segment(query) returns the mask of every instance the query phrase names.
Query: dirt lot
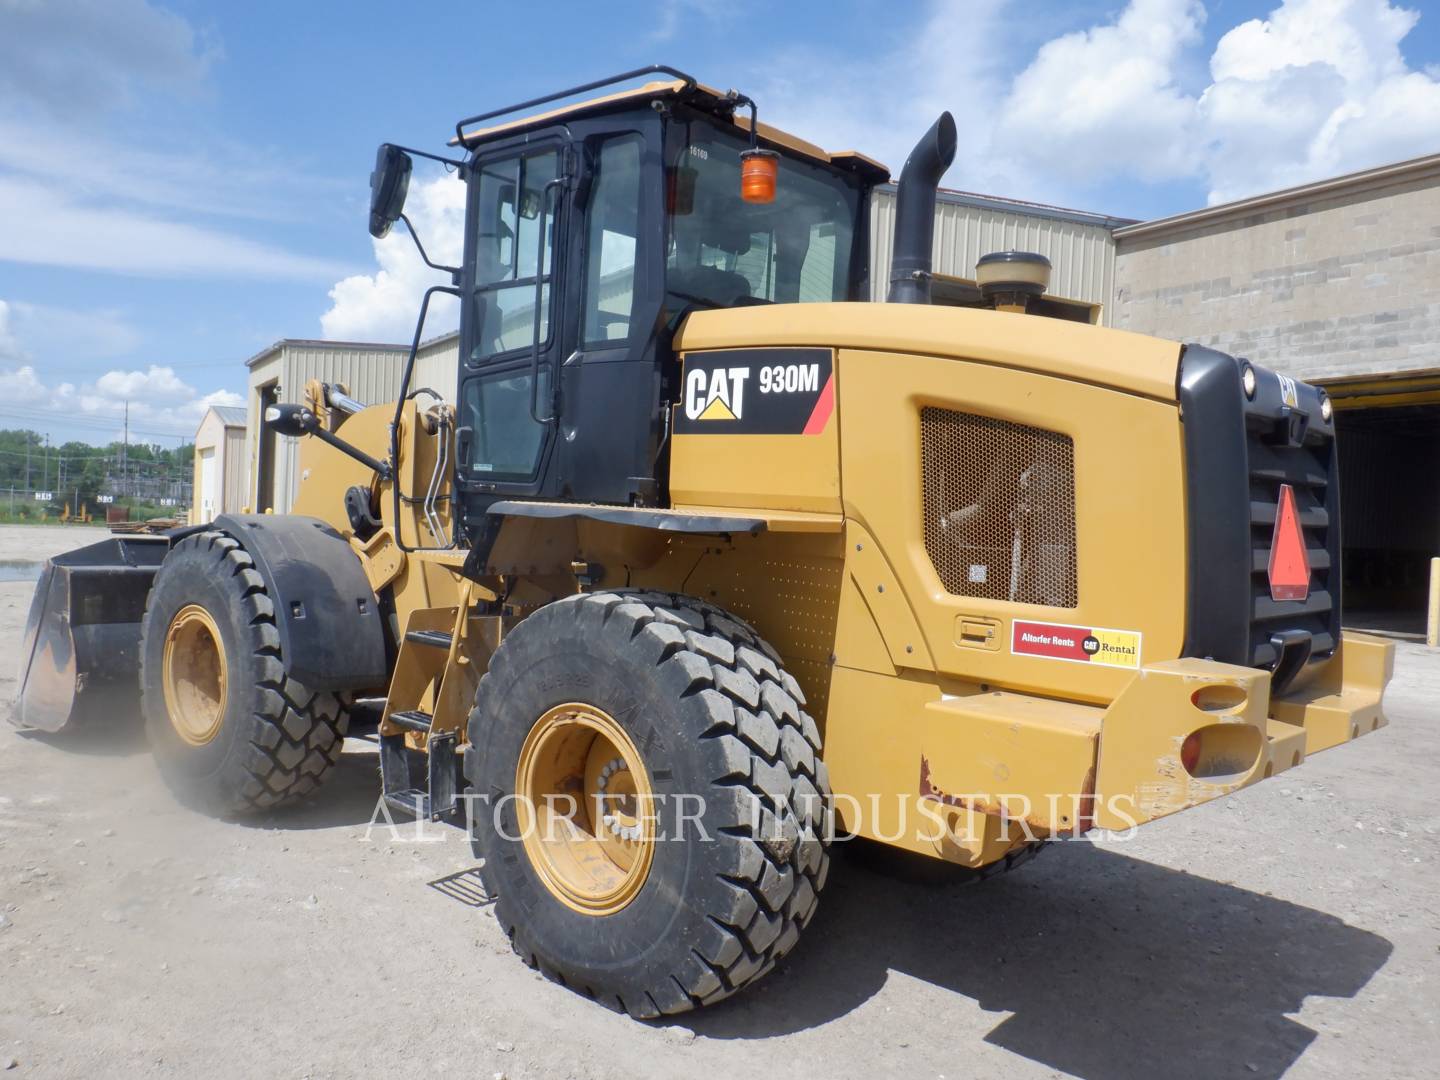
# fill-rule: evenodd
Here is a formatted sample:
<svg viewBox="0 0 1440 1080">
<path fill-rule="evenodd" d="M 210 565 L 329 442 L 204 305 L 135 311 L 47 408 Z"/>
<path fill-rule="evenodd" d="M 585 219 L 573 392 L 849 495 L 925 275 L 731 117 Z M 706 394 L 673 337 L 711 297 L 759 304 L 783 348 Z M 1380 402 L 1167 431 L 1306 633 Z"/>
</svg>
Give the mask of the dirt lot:
<svg viewBox="0 0 1440 1080">
<path fill-rule="evenodd" d="M 1440 657 L 1404 644 L 1388 702 L 1393 726 L 1234 797 L 1143 828 L 1127 843 L 1057 845 L 1019 872 L 968 891 L 923 889 L 887 880 L 841 856 L 814 924 L 785 967 L 748 994 L 674 1024 L 643 1025 L 610 1013 L 534 976 L 511 953 L 477 889 L 469 847 L 458 830 L 430 826 L 425 843 L 367 830 L 377 790 L 373 745 L 352 739 L 337 775 L 309 807 L 245 826 L 206 819 L 177 806 L 160 783 L 142 741 L 123 729 L 105 738 L 50 738 L 0 729 L 0 1062 L 18 1076 L 328 1076 L 449 1074 L 492 1077 L 840 1076 L 1149 1078 L 1435 1076 L 1440 985 L 1440 772 Z M 0 527 L 0 560 L 35 558 L 100 534 Z M 0 582 L 0 652 L 15 656 L 32 585 Z M 7 670 L 0 695 L 8 703 L 16 686 Z"/>
</svg>

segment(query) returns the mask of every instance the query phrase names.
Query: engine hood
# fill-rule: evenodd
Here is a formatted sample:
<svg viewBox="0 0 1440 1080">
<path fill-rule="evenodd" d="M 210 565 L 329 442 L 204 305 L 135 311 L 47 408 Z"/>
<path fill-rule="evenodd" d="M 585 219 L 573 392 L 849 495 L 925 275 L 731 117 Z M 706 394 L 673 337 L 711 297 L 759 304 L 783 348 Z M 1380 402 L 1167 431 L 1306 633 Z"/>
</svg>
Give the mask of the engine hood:
<svg viewBox="0 0 1440 1080">
<path fill-rule="evenodd" d="M 846 303 L 780 304 L 693 312 L 686 318 L 676 338 L 677 351 L 774 346 L 822 346 L 949 357 L 1038 372 L 1120 390 L 1167 402 L 1176 402 L 1180 344 L 1163 339 L 1063 320 L 978 309 L 925 305 L 850 302 Z"/>
</svg>

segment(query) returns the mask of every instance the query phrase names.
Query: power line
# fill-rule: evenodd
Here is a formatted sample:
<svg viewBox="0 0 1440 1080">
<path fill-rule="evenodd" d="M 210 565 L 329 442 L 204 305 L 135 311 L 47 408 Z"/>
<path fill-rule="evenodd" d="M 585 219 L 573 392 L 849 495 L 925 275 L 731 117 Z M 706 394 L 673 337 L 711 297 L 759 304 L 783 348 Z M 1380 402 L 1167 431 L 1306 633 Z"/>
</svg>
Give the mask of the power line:
<svg viewBox="0 0 1440 1080">
<path fill-rule="evenodd" d="M 92 414 L 81 417 L 59 410 L 36 409 L 23 411 L 0 409 L 0 416 L 12 419 L 35 419 L 35 414 L 40 414 L 44 417 L 55 417 L 57 421 L 63 420 L 65 426 L 71 426 L 102 430 L 113 429 L 116 421 L 124 422 L 122 417 L 116 417 L 112 420 Z M 164 438 L 193 438 L 194 432 L 186 430 L 173 430 L 161 431 L 132 428 L 133 433 Z"/>
</svg>

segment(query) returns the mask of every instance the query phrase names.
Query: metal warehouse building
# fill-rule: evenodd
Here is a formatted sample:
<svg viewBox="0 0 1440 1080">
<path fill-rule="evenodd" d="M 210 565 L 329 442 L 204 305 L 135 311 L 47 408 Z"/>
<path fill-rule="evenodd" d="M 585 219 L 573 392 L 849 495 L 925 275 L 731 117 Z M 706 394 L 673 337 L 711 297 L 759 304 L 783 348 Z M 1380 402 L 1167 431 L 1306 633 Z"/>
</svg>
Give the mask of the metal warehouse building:
<svg viewBox="0 0 1440 1080">
<path fill-rule="evenodd" d="M 1440 552 L 1440 305 L 1440 155 L 1434 155 L 1149 222 L 954 191 L 939 192 L 934 244 L 934 301 L 941 304 L 980 305 L 973 269 L 981 254 L 1010 249 L 1040 252 L 1054 264 L 1045 313 L 1212 346 L 1326 386 L 1340 414 L 1347 623 L 1415 630 L 1422 625 L 1429 559 Z M 251 358 L 248 430 L 251 505 L 285 509 L 294 486 L 294 463 L 288 441 L 257 433 L 265 403 L 300 400 L 307 378 L 344 382 L 353 396 L 365 401 L 390 400 L 398 385 L 404 346 L 285 340 Z M 871 299 L 883 299 L 888 278 L 895 209 L 895 187 L 886 184 L 876 191 L 871 222 Z M 453 332 L 427 340 L 418 352 L 415 383 L 455 400 L 458 338 Z"/>
</svg>

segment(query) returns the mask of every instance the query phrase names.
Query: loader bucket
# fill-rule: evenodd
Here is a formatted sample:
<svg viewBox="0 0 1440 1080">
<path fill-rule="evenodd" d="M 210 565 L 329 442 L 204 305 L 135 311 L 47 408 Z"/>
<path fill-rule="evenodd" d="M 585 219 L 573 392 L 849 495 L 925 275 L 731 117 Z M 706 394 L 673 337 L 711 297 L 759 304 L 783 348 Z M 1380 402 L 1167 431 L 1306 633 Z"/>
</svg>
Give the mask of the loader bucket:
<svg viewBox="0 0 1440 1080">
<path fill-rule="evenodd" d="M 138 671 L 141 621 L 152 580 L 169 549 L 170 539 L 163 536 L 113 537 L 51 558 L 43 565 L 28 617 L 20 655 L 19 690 L 12 719 L 18 726 L 54 732 L 62 729 L 81 715 L 119 715 L 134 708 L 138 698 Z"/>
</svg>

